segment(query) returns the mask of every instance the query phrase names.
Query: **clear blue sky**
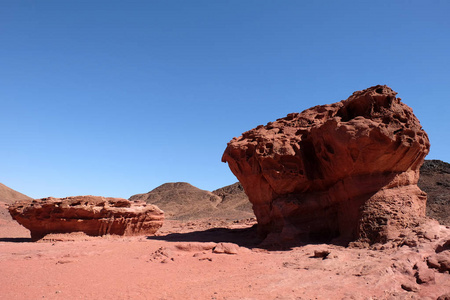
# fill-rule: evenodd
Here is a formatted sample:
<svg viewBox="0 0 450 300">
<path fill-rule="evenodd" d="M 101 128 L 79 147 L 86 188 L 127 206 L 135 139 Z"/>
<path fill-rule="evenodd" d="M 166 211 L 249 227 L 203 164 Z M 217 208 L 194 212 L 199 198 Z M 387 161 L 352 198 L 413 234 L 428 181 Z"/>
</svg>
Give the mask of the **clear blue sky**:
<svg viewBox="0 0 450 300">
<path fill-rule="evenodd" d="M 248 1 L 244 0 L 226 1 L 105 1 L 57 0 L 27 1 L 0 1 L 0 182 L 32 197 L 87 195 L 125 197 L 149 191 L 166 182 L 185 181 L 208 191 L 233 183 L 237 180 L 220 160 L 228 140 L 254 127 L 316 105 L 344 100 L 355 91 L 379 84 L 387 84 L 412 108 L 430 137 L 432 150 L 427 158 L 450 162 L 449 146 L 450 116 L 450 1 Z"/>
</svg>

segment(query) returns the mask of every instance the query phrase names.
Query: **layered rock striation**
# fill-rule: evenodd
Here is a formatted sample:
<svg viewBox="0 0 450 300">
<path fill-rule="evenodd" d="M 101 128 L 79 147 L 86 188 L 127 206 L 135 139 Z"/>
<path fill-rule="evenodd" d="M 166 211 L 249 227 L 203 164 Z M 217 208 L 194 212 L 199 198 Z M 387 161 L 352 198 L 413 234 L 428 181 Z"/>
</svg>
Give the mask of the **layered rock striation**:
<svg viewBox="0 0 450 300">
<path fill-rule="evenodd" d="M 430 147 L 428 136 L 413 113 L 412 109 L 396 98 L 396 93 L 387 86 L 376 86 L 354 93 L 346 100 L 327 105 L 316 106 L 299 113 L 292 113 L 265 126 L 261 125 L 230 141 L 221 160 L 228 163 L 231 170 L 241 183 L 252 204 L 258 223 L 259 232 L 268 240 L 309 242 L 338 240 L 347 242 L 354 240 L 370 244 L 386 241 L 406 228 L 418 222 L 425 214 L 426 194 L 418 188 L 419 170 Z"/>
<path fill-rule="evenodd" d="M 91 236 L 100 236 L 108 234 L 121 235 L 150 235 L 155 233 L 163 224 L 164 216 L 164 212 L 156 206 L 137 201 L 133 202 L 119 198 L 109 198 L 94 196 L 76 196 L 78 197 L 58 198 L 46 198 L 35 200 L 19 201 L 9 206 L 8 210 L 13 218 L 23 226 L 30 230 L 31 234 L 32 240 L 38 240 L 50 233 L 60 233 L 83 232 Z"/>
</svg>

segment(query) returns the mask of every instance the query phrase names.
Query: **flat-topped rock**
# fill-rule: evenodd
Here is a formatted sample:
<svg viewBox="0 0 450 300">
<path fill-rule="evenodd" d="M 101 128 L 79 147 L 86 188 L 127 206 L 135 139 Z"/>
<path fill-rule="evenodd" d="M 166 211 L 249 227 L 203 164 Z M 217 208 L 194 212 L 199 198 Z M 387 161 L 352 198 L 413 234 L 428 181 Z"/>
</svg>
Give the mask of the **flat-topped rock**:
<svg viewBox="0 0 450 300">
<path fill-rule="evenodd" d="M 43 237 L 47 234 L 56 233 L 83 232 L 91 236 L 100 236 L 108 234 L 117 235 L 153 235 L 163 224 L 164 216 L 164 212 L 154 205 L 147 204 L 141 201 L 137 201 L 133 202 L 125 199 L 117 198 L 108 198 L 96 196 L 75 196 L 77 197 L 57 198 L 47 198 L 32 200 L 19 201 L 9 206 L 8 210 L 13 218 L 23 226 L 30 230 L 32 239 L 37 240 Z"/>
</svg>

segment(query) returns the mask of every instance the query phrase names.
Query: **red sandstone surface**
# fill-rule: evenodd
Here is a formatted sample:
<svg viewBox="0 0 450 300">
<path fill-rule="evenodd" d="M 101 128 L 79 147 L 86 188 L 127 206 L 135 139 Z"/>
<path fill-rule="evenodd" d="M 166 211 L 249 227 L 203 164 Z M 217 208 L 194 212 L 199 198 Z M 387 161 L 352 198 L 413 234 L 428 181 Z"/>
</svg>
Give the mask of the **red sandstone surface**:
<svg viewBox="0 0 450 300">
<path fill-rule="evenodd" d="M 283 249 L 270 249 L 258 247 L 252 220 L 234 221 L 205 219 L 186 222 L 167 220 L 154 237 L 91 237 L 81 234 L 55 234 L 47 236 L 39 242 L 30 242 L 29 237 L 17 223 L 11 223 L 7 229 L 6 237 L 0 237 L 0 299 L 214 299 L 218 300 L 249 299 L 433 299 L 450 292 L 450 275 L 448 269 L 450 258 L 450 229 L 433 223 L 425 231 L 429 234 L 420 238 L 409 236 L 410 242 L 400 247 L 381 247 L 376 250 L 349 248 L 328 244 L 313 244 Z"/>
</svg>

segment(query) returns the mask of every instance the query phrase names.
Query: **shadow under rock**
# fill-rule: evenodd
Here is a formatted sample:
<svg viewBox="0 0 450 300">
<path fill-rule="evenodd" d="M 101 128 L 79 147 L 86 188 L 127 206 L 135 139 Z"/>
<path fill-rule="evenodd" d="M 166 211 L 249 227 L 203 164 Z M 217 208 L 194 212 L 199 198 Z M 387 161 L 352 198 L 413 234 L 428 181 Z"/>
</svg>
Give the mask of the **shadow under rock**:
<svg viewBox="0 0 450 300">
<path fill-rule="evenodd" d="M 31 238 L 0 238 L 0 242 L 4 242 L 21 243 L 32 242 Z"/>
<path fill-rule="evenodd" d="M 217 228 L 213 228 L 201 231 L 197 231 L 184 233 L 171 233 L 164 236 L 150 236 L 146 239 L 153 240 L 161 240 L 171 242 L 216 242 L 214 243 L 227 242 L 236 244 L 241 247 L 252 248 L 258 246 L 261 241 L 257 236 L 256 224 L 255 226 L 249 228 L 239 229 Z"/>
</svg>

